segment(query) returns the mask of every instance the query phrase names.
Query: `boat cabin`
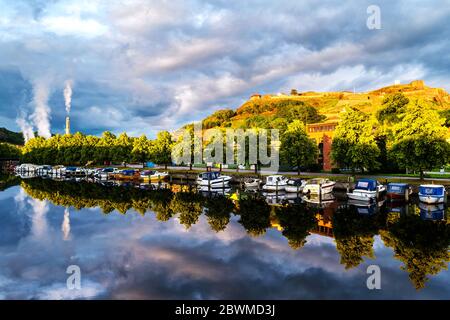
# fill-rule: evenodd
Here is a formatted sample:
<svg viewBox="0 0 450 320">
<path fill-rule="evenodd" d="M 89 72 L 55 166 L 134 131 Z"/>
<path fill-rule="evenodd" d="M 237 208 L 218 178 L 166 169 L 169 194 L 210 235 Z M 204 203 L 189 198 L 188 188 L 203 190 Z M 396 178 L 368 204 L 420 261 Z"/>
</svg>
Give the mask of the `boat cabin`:
<svg viewBox="0 0 450 320">
<path fill-rule="evenodd" d="M 273 175 L 275 176 L 271 176 L 267 177 L 267 179 L 266 183 L 270 185 L 274 185 L 278 182 L 279 183 L 285 180 L 286 178 L 284 176 L 280 175 Z"/>
<path fill-rule="evenodd" d="M 378 182 L 376 180 L 370 179 L 359 179 L 356 184 L 354 190 L 374 191 L 376 191 L 377 186 Z"/>
<path fill-rule="evenodd" d="M 441 185 L 421 185 L 419 188 L 419 195 L 428 196 L 443 196 L 445 192 L 445 187 Z"/>
<path fill-rule="evenodd" d="M 387 186 L 387 193 L 401 194 L 405 194 L 406 190 L 410 189 L 409 188 L 409 184 L 403 183 L 389 183 Z"/>
<path fill-rule="evenodd" d="M 220 173 L 218 172 L 205 172 L 200 174 L 199 174 L 198 178 L 202 180 L 214 180 L 219 178 L 220 177 Z"/>
</svg>

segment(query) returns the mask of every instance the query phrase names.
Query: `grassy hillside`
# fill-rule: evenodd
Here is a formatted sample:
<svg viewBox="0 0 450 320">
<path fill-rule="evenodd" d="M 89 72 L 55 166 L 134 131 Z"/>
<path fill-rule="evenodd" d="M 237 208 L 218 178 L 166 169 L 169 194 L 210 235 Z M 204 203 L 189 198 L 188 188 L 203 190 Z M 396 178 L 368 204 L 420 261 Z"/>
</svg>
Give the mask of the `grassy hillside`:
<svg viewBox="0 0 450 320">
<path fill-rule="evenodd" d="M 24 139 L 22 133 L 18 133 L 11 131 L 10 131 L 5 128 L 0 128 L 0 142 L 5 142 L 17 145 L 23 145 L 24 143 Z"/>
<path fill-rule="evenodd" d="M 224 127 L 243 128 L 259 124 L 271 123 L 286 113 L 281 109 L 297 108 L 305 105 L 313 107 L 321 117 L 313 116 L 313 120 L 307 122 L 334 121 L 339 118 L 339 114 L 345 106 L 352 106 L 357 108 L 362 111 L 369 113 L 374 113 L 379 109 L 385 97 L 390 94 L 401 92 L 411 100 L 420 99 L 425 101 L 441 112 L 442 115 L 449 118 L 450 114 L 450 96 L 444 89 L 427 87 L 422 80 L 417 80 L 407 84 L 402 84 L 385 87 L 373 91 L 361 93 L 355 93 L 346 91 L 340 92 L 298 92 L 293 89 L 290 95 L 283 94 L 273 95 L 254 95 L 242 105 L 235 110 L 226 109 L 217 111 L 203 120 L 205 128 L 219 126 Z"/>
</svg>

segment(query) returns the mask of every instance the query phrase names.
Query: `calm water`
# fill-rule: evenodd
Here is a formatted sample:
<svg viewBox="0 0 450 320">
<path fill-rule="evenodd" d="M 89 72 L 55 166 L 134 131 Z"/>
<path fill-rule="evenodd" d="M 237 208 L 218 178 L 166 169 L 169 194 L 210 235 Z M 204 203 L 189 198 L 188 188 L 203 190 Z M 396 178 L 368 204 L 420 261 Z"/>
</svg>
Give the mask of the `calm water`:
<svg viewBox="0 0 450 320">
<path fill-rule="evenodd" d="M 5 299 L 213 299 L 396 299 L 401 298 L 450 299 L 450 273 L 446 270 L 449 261 L 450 225 L 444 208 L 413 205 L 408 206 L 384 204 L 372 207 L 360 207 L 336 200 L 327 202 L 320 207 L 311 203 L 286 199 L 284 206 L 268 205 L 265 198 L 241 193 L 240 201 L 222 197 L 207 197 L 178 189 L 151 191 L 130 187 L 103 186 L 84 182 L 61 182 L 37 179 L 19 180 L 8 176 L 0 187 L 0 298 Z M 81 270 L 81 290 L 68 290 L 66 286 L 66 267 L 77 264 Z M 381 269 L 381 290 L 368 290 L 366 285 L 368 265 L 378 265 Z"/>
</svg>

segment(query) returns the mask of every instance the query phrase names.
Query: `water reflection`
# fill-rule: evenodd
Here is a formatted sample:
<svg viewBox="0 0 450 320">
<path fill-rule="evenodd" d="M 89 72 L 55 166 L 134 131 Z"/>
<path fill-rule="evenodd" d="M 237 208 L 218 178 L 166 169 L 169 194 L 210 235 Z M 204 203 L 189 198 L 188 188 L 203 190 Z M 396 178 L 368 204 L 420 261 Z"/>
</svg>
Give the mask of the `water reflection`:
<svg viewBox="0 0 450 320">
<path fill-rule="evenodd" d="M 446 270 L 449 260 L 450 230 L 444 206 L 433 206 L 412 203 L 408 205 L 382 201 L 371 204 L 344 201 L 337 195 L 322 199 L 292 197 L 285 194 L 273 195 L 263 195 L 243 192 L 211 193 L 194 192 L 190 186 L 162 184 L 158 185 L 140 185 L 126 184 L 118 186 L 105 182 L 101 184 L 90 181 L 60 181 L 36 178 L 20 179 L 5 177 L 4 190 L 20 182 L 21 191 L 16 195 L 18 205 L 27 205 L 31 207 L 30 233 L 34 242 L 49 241 L 52 228 L 49 223 L 53 206 L 61 207 L 62 216 L 58 223 L 59 238 L 68 244 L 82 241 L 73 226 L 80 222 L 79 216 L 71 222 L 77 211 L 88 208 L 109 215 L 115 211 L 121 214 L 136 212 L 148 219 L 147 215 L 154 213 L 154 218 L 172 230 L 168 245 L 172 247 L 182 239 L 193 260 L 195 255 L 200 261 L 195 262 L 177 250 L 170 253 L 154 244 L 159 242 L 157 233 L 151 247 L 159 262 L 169 260 L 178 265 L 180 258 L 191 275 L 198 271 L 191 270 L 193 263 L 209 263 L 212 252 L 202 245 L 187 241 L 189 235 L 193 237 L 204 219 L 210 232 L 218 236 L 208 236 L 211 248 L 218 248 L 218 239 L 227 239 L 238 232 L 235 226 L 240 226 L 249 237 L 241 236 L 230 245 L 220 249 L 221 260 L 234 251 L 238 242 L 250 247 L 249 239 L 256 239 L 251 244 L 252 249 L 246 248 L 244 252 L 265 257 L 263 262 L 248 262 L 249 257 L 235 264 L 250 263 L 233 269 L 241 283 L 248 268 L 260 271 L 263 265 L 269 268 L 258 275 L 265 280 L 255 286 L 284 292 L 286 298 L 309 298 L 308 294 L 286 291 L 296 280 L 289 284 L 283 279 L 283 288 L 270 281 L 272 268 L 280 268 L 280 260 L 290 269 L 282 272 L 293 276 L 303 268 L 309 272 L 321 270 L 319 274 L 309 275 L 309 281 L 320 281 L 321 277 L 332 277 L 337 287 L 349 286 L 340 281 L 344 274 L 361 277 L 361 291 L 342 293 L 336 287 L 336 292 L 322 293 L 322 297 L 357 298 L 368 297 L 364 284 L 365 270 L 352 272 L 381 255 L 385 259 L 378 262 L 388 270 L 385 277 L 402 278 L 395 270 L 400 266 L 408 276 L 413 289 L 423 289 L 431 276 L 441 274 L 441 278 L 432 288 L 439 287 L 448 277 Z M 113 223 L 117 218 L 103 217 L 103 228 L 96 230 L 99 219 L 91 217 L 95 222 L 83 220 L 88 229 L 108 233 L 108 228 L 114 231 L 114 226 L 108 227 L 108 222 Z M 329 260 L 313 265 L 319 256 L 334 257 L 337 251 L 338 261 Z M 139 245 L 140 260 L 154 261 L 155 257 L 150 258 Z M 136 234 L 128 234 L 118 231 L 117 239 L 133 238 Z M 436 291 L 434 297 L 450 297 L 450 291 Z M 244 297 L 261 297 L 256 291 L 251 294 L 250 289 Z M 282 238 L 286 240 L 289 251 L 279 242 Z M 213 286 L 212 279 L 205 280 L 204 286 Z M 265 253 L 275 255 L 274 260 L 266 257 Z M 230 289 L 234 295 L 227 298 L 240 297 L 237 293 Z M 339 264 L 347 271 L 341 275 Z M 211 268 L 197 266 L 207 272 Z M 173 286 L 169 288 L 165 287 L 160 290 L 174 290 Z M 2 228 L 12 222 L 5 220 Z M 411 292 L 406 288 L 402 288 L 402 293 Z M 203 297 L 218 297 L 211 293 Z M 300 253 L 300 261 L 293 253 Z M 394 261 L 398 262 L 395 268 L 391 268 Z M 384 292 L 384 297 L 390 297 L 389 293 Z M 330 251 L 334 242 L 334 250 Z M 264 247 L 256 248 L 264 243 Z"/>
</svg>

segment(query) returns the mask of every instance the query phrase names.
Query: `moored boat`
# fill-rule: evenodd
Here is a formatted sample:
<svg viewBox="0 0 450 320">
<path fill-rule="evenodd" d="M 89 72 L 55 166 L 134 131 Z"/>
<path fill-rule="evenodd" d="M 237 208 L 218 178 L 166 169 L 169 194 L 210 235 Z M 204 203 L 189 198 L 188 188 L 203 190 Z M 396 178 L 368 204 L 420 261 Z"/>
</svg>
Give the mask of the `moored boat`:
<svg viewBox="0 0 450 320">
<path fill-rule="evenodd" d="M 140 179 L 144 181 L 145 182 L 156 182 L 163 181 L 170 175 L 166 172 L 162 172 L 151 170 L 145 170 L 140 173 Z"/>
<path fill-rule="evenodd" d="M 387 188 L 386 197 L 392 200 L 403 200 L 408 201 L 410 196 L 412 192 L 412 190 L 409 184 L 403 183 L 388 183 Z"/>
<path fill-rule="evenodd" d="M 447 198 L 447 193 L 445 187 L 442 185 L 420 185 L 419 188 L 419 201 L 431 204 L 436 203 L 445 203 Z"/>
<path fill-rule="evenodd" d="M 305 194 L 319 194 L 319 192 L 322 194 L 331 193 L 336 183 L 335 181 L 332 181 L 328 179 L 318 178 L 316 179 L 312 179 L 307 181 L 303 188 L 302 192 Z"/>
<path fill-rule="evenodd" d="M 197 178 L 196 182 L 200 187 L 215 188 L 227 188 L 232 178 L 230 176 L 222 175 L 218 172 L 204 172 L 200 174 L 199 174 Z"/>
<path fill-rule="evenodd" d="M 378 182 L 377 180 L 371 179 L 359 179 L 356 184 L 354 190 L 351 192 L 347 193 L 348 198 L 351 199 L 361 201 L 371 201 L 379 196 L 380 193 L 386 191 L 386 187 Z"/>
<path fill-rule="evenodd" d="M 139 180 L 140 176 L 140 174 L 138 170 L 128 169 L 130 170 L 122 170 L 116 177 L 117 180 Z"/>
<path fill-rule="evenodd" d="M 306 181 L 301 179 L 289 179 L 285 187 L 285 191 L 288 192 L 294 193 L 298 193 L 303 191 L 303 187 L 306 185 Z"/>
<path fill-rule="evenodd" d="M 273 176 L 268 176 L 266 180 L 266 184 L 261 188 L 265 191 L 284 191 L 287 184 L 288 179 L 285 177 L 281 175 L 271 175 Z"/>
</svg>

